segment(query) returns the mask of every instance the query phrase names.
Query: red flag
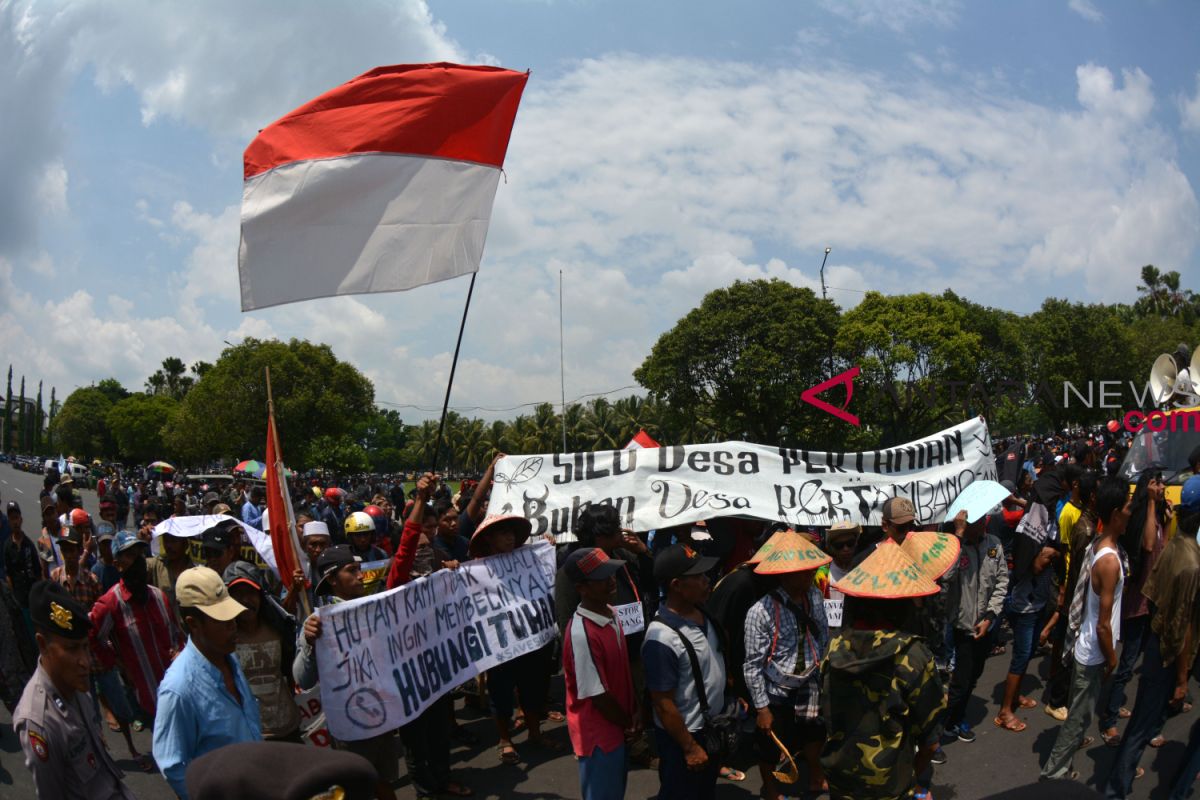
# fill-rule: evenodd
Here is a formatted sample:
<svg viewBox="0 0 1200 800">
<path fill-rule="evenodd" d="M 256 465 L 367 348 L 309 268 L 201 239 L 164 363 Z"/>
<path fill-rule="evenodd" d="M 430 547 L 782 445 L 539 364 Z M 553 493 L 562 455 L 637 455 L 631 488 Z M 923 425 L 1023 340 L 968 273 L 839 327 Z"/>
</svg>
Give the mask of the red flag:
<svg viewBox="0 0 1200 800">
<path fill-rule="evenodd" d="M 294 511 L 285 484 L 285 475 L 280 450 L 276 447 L 277 435 L 273 415 L 269 415 L 266 451 L 266 496 L 270 527 L 270 535 L 277 567 L 284 586 L 291 586 L 291 577 L 296 569 L 300 567 L 298 539 L 296 535 Z"/>
<path fill-rule="evenodd" d="M 656 448 L 660 446 L 658 442 L 648 435 L 644 429 L 640 429 L 638 433 L 631 439 L 624 449 L 629 450 L 633 449 Z"/>
</svg>

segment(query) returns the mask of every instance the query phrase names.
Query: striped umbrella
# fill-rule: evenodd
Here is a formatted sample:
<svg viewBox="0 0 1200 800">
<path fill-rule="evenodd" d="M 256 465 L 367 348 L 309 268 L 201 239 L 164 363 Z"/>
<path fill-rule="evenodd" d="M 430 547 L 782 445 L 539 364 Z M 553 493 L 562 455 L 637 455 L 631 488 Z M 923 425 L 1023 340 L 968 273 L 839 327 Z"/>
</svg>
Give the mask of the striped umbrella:
<svg viewBox="0 0 1200 800">
<path fill-rule="evenodd" d="M 175 467 L 164 461 L 156 461 L 147 466 L 147 471 L 149 472 L 159 474 L 164 474 L 173 473 L 176 471 Z"/>
<path fill-rule="evenodd" d="M 265 472 L 266 465 L 256 460 L 244 460 L 234 467 L 234 472 L 241 473 L 257 478 L 261 478 Z"/>
</svg>

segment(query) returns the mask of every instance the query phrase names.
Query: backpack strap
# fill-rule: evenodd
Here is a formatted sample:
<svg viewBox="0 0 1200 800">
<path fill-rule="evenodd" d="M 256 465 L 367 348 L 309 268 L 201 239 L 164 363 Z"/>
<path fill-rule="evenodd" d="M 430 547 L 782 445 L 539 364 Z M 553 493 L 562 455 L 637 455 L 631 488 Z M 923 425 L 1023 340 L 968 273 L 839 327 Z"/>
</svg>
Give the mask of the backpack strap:
<svg viewBox="0 0 1200 800">
<path fill-rule="evenodd" d="M 694 647 L 681 628 L 666 621 L 660 614 L 655 617 L 654 621 L 662 624 L 675 632 L 687 653 L 692 669 L 694 683 L 697 691 L 702 714 L 706 720 L 709 716 L 709 708 L 706 691 L 697 654 Z M 706 614 L 706 624 L 708 619 Z"/>
</svg>

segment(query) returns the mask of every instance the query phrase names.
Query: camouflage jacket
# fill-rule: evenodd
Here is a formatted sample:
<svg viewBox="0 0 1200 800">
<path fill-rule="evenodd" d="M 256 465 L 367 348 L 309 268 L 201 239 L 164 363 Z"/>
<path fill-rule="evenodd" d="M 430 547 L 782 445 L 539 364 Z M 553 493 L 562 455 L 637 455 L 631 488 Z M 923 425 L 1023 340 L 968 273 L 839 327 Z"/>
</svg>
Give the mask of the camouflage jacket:
<svg viewBox="0 0 1200 800">
<path fill-rule="evenodd" d="M 938 741 L 946 698 L 930 649 L 919 637 L 897 631 L 845 630 L 832 640 L 822 671 L 821 703 L 829 734 L 820 758 L 830 786 L 831 797 L 852 797 L 856 800 L 891 800 L 910 797 L 914 784 L 914 762 L 917 748 Z"/>
</svg>

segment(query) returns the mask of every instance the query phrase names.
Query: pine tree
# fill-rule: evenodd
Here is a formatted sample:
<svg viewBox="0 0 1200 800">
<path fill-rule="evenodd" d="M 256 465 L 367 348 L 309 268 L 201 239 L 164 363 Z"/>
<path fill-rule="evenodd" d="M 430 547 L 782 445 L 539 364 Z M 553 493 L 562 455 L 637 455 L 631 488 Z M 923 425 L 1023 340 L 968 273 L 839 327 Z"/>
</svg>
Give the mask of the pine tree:
<svg viewBox="0 0 1200 800">
<path fill-rule="evenodd" d="M 58 412 L 58 403 L 56 399 L 56 390 L 52 385 L 47 426 L 47 448 L 48 454 L 52 455 L 54 449 L 52 424 Z"/>
<path fill-rule="evenodd" d="M 33 449 L 35 453 L 42 453 L 42 436 L 44 419 L 43 400 L 43 382 L 39 380 L 36 404 L 36 411 L 33 422 Z"/>
<path fill-rule="evenodd" d="M 20 393 L 18 411 L 18 427 L 17 431 L 18 439 L 18 452 L 23 453 L 27 453 L 26 423 L 25 400 L 25 381 L 22 375 L 20 389 Z"/>
</svg>

